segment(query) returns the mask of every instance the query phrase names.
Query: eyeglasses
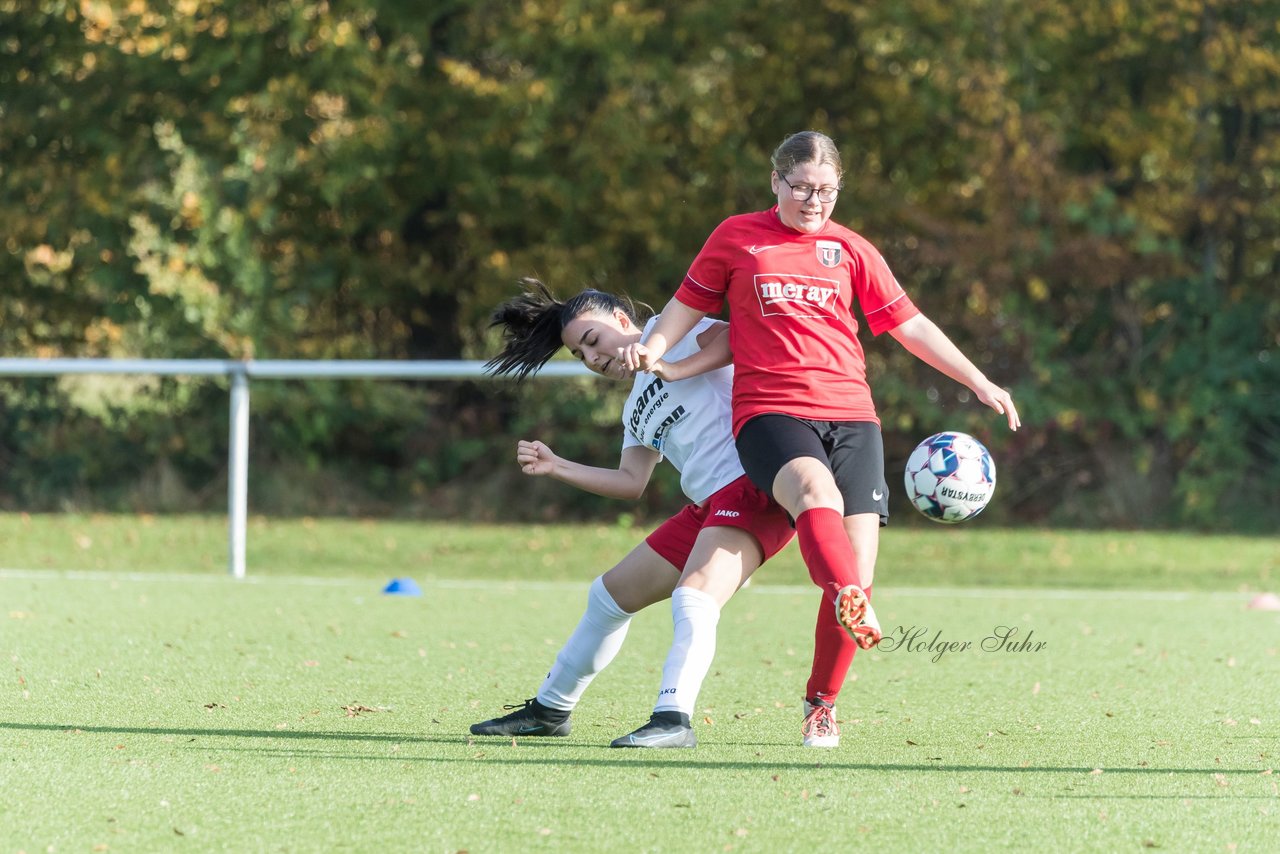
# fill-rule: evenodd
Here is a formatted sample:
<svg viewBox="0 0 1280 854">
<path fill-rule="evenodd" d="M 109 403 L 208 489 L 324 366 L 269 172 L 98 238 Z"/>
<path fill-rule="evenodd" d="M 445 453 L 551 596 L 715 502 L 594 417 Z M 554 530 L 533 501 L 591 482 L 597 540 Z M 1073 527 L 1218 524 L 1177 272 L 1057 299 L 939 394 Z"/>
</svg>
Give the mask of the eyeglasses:
<svg viewBox="0 0 1280 854">
<path fill-rule="evenodd" d="M 804 185 L 791 185 L 784 175 L 779 172 L 778 177 L 790 189 L 793 200 L 800 202 L 806 202 L 816 193 L 820 203 L 832 203 L 838 198 L 839 187 L 825 187 L 817 188 Z"/>
</svg>

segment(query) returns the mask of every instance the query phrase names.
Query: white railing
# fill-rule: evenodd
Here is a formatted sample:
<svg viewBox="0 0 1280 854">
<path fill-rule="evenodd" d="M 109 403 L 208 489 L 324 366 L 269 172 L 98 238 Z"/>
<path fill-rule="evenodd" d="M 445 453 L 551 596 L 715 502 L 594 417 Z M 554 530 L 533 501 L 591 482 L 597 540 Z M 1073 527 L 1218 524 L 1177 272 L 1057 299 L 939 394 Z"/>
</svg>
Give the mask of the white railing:
<svg viewBox="0 0 1280 854">
<path fill-rule="evenodd" d="M 385 361 L 363 360 L 336 361 L 268 360 L 252 361 L 161 359 L 90 359 L 58 358 L 46 359 L 0 358 L 0 376 L 57 376 L 73 374 L 120 374 L 170 376 L 225 376 L 230 378 L 230 405 L 228 459 L 228 566 L 230 575 L 238 579 L 246 576 L 246 552 L 250 379 L 306 379 L 325 380 L 370 379 L 432 380 L 489 379 L 482 361 Z M 560 361 L 547 364 L 534 376 L 592 376 L 579 362 Z"/>
</svg>

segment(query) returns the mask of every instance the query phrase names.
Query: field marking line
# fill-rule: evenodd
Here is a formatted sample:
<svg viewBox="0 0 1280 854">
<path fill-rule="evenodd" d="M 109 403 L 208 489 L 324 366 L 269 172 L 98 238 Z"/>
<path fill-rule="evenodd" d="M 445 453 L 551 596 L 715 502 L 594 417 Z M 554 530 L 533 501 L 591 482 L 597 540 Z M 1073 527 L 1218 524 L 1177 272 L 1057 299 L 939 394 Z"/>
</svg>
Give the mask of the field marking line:
<svg viewBox="0 0 1280 854">
<path fill-rule="evenodd" d="M 1197 599 L 1209 599 L 1222 601 L 1245 600 L 1257 594 L 1228 591 L 1180 591 L 1129 589 L 974 587 L 882 587 L 877 582 L 877 588 L 892 597 L 921 598 L 1023 599 L 1081 600 L 1120 599 L 1143 601 L 1189 601 Z M 759 593 L 783 592 L 782 586 L 760 585 Z M 803 592 L 811 588 L 791 586 L 786 592 Z"/>
<path fill-rule="evenodd" d="M 11 578 L 16 579 L 46 580 L 50 579 L 109 582 L 126 581 L 134 582 L 155 581 L 165 582 L 260 585 L 265 584 L 283 584 L 303 586 L 364 586 L 370 584 L 369 580 L 347 577 L 332 578 L 301 576 L 262 576 L 234 579 L 223 573 L 155 572 L 137 572 L 102 570 L 47 570 L 0 567 L 0 580 Z"/>
<path fill-rule="evenodd" d="M 1257 592 L 1115 589 L 1025 588 L 984 586 L 892 587 L 881 582 L 880 595 L 895 598 L 1034 599 L 1093 601 L 1111 599 L 1142 601 L 1189 601 L 1197 598 L 1224 601 L 1247 600 Z M 367 578 L 257 575 L 238 580 L 221 573 L 158 572 L 154 573 L 99 570 L 47 570 L 0 567 L 0 579 L 161 582 L 361 588 L 371 592 L 379 592 L 380 582 Z M 421 588 L 491 590 L 497 591 L 519 589 L 552 591 L 573 590 L 586 591 L 590 581 L 560 581 L 425 578 L 417 580 Z M 787 585 L 753 584 L 745 590 L 750 594 L 775 595 L 804 595 L 814 592 L 813 585 Z"/>
</svg>

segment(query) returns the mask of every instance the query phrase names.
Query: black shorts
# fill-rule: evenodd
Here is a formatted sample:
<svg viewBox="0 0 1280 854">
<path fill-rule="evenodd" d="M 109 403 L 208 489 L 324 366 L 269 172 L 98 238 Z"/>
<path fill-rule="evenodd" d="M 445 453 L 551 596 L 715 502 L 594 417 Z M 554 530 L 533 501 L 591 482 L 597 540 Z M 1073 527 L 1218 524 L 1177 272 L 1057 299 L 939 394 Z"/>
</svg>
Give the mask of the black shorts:
<svg viewBox="0 0 1280 854">
<path fill-rule="evenodd" d="M 751 418 L 740 430 L 736 439 L 737 450 L 746 474 L 761 489 L 771 496 L 774 479 L 785 464 L 797 458 L 812 457 L 821 461 L 831 470 L 844 500 L 844 516 L 877 512 L 882 526 L 888 523 L 888 489 L 884 474 L 884 452 L 881 431 L 876 422 L 858 421 L 852 422 L 816 421 L 778 414 L 766 414 Z"/>
</svg>

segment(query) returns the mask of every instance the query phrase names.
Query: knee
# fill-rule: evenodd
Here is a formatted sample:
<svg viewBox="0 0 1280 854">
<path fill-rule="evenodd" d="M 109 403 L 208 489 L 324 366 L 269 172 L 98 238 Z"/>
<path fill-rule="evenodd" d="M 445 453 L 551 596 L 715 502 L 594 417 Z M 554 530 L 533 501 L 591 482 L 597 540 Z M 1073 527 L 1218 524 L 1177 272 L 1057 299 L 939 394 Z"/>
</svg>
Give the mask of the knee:
<svg viewBox="0 0 1280 854">
<path fill-rule="evenodd" d="M 830 472 L 820 465 L 816 465 L 797 470 L 783 470 L 775 484 L 775 497 L 793 516 L 806 510 L 818 507 L 825 507 L 835 509 L 843 515 L 843 498 Z"/>
</svg>

